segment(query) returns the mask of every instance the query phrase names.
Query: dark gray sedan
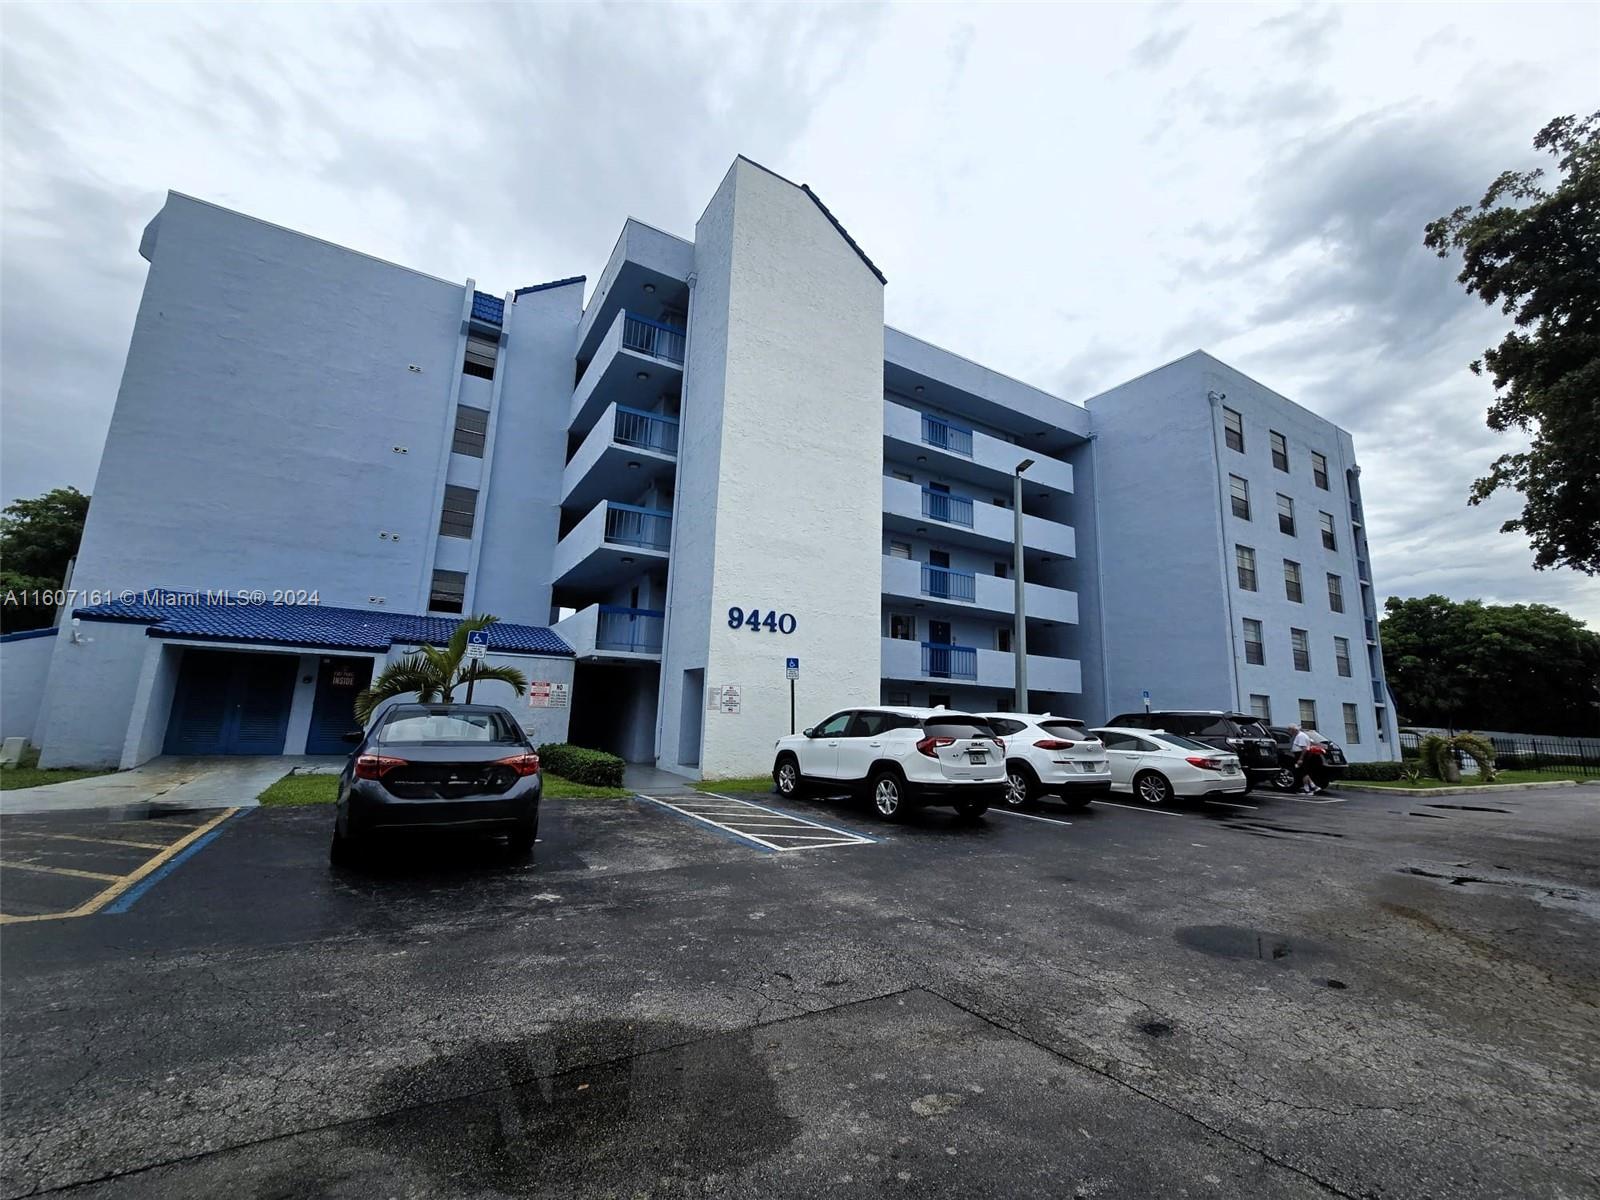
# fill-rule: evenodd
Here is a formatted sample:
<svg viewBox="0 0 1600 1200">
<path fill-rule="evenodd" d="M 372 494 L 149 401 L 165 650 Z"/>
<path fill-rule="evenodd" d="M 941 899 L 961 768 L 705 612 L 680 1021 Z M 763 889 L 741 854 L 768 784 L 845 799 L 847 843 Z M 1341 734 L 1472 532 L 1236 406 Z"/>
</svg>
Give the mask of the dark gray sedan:
<svg viewBox="0 0 1600 1200">
<path fill-rule="evenodd" d="M 542 782 L 539 761 L 530 742 L 509 712 L 499 706 L 456 704 L 400 704 L 387 709 L 362 739 L 341 775 L 331 856 L 335 864 L 349 862 L 356 847 L 365 846 L 374 834 L 399 830 L 440 829 L 507 835 L 513 853 L 526 858 L 536 842 Z"/>
</svg>

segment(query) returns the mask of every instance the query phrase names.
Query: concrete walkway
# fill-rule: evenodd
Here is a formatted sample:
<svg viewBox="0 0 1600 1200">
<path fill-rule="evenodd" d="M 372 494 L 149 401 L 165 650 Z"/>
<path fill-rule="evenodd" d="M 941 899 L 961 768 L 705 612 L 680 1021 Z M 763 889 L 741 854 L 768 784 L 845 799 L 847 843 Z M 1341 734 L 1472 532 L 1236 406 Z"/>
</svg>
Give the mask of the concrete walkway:
<svg viewBox="0 0 1600 1200">
<path fill-rule="evenodd" d="M 132 770 L 31 788 L 0 792 L 0 815 L 122 807 L 154 802 L 195 809 L 256 806 L 259 793 L 291 770 L 342 764 L 344 758 L 328 756 L 242 756 L 188 757 L 160 756 Z"/>
<path fill-rule="evenodd" d="M 687 776 L 660 769 L 649 763 L 628 763 L 624 770 L 623 786 L 631 790 L 649 793 L 691 790 L 697 786 L 697 782 Z"/>
</svg>

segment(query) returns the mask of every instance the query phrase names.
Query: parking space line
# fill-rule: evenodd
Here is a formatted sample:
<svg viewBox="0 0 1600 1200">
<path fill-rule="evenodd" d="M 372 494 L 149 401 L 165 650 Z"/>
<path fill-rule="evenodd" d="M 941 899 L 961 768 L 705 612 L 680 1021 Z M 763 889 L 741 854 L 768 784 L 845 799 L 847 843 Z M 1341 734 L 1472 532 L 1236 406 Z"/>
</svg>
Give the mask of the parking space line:
<svg viewBox="0 0 1600 1200">
<path fill-rule="evenodd" d="M 1234 802 L 1215 800 L 1206 797 L 1201 799 L 1206 803 L 1230 807 L 1250 809 L 1254 810 L 1259 809 L 1259 805 L 1246 804 Z"/>
<path fill-rule="evenodd" d="M 868 835 L 845 829 L 841 829 L 810 818 L 788 813 L 749 800 L 736 800 L 735 803 L 757 809 L 775 816 L 781 817 L 814 827 L 828 830 L 844 838 L 874 843 L 882 840 Z M 713 795 L 702 791 L 702 795 Z"/>
<path fill-rule="evenodd" d="M 1155 807 L 1141 807 L 1104 800 L 1096 799 L 1094 805 L 1104 805 L 1154 815 L 1179 816 L 1183 814 L 1171 810 Z"/>
<path fill-rule="evenodd" d="M 1283 799 L 1289 800 L 1295 802 L 1321 805 L 1343 803 L 1348 802 L 1349 797 L 1344 797 L 1328 799 L 1314 799 L 1307 797 L 1284 796 Z"/>
<path fill-rule="evenodd" d="M 112 874 L 39 864 L 33 864 L 10 861 L 0 861 L 0 868 L 5 868 L 44 873 L 109 882 L 119 880 L 121 876 Z"/>
<path fill-rule="evenodd" d="M 1065 826 L 1070 826 L 1073 822 L 1014 811 L 1010 809 L 993 808 L 989 811 L 1000 813 L 1004 815 Z"/>
<path fill-rule="evenodd" d="M 37 838 L 129 847 L 156 850 L 164 849 L 169 844 L 165 842 L 149 842 L 110 838 L 100 838 L 81 835 L 25 830 L 11 830 L 6 833 L 7 839 L 16 837 Z"/>
<path fill-rule="evenodd" d="M 875 839 L 751 802 L 705 793 L 713 802 L 684 798 L 679 802 L 637 792 L 638 797 L 707 825 L 729 836 L 771 852 L 780 852 L 875 843 Z"/>
</svg>

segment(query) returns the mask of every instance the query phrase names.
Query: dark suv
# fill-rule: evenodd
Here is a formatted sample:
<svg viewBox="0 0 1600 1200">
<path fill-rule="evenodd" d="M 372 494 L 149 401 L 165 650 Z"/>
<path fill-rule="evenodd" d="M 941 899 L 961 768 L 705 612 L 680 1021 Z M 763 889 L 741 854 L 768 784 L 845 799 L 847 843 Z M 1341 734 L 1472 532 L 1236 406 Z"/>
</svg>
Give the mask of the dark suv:
<svg viewBox="0 0 1600 1200">
<path fill-rule="evenodd" d="M 1279 754 L 1276 741 L 1259 719 L 1249 715 L 1216 710 L 1161 710 L 1123 714 L 1109 719 L 1107 726 L 1162 730 L 1198 741 L 1237 755 L 1252 787 L 1274 782 L 1279 770 Z"/>
<path fill-rule="evenodd" d="M 1292 749 L 1292 736 L 1287 727 L 1270 726 L 1269 731 L 1276 741 L 1279 755 L 1279 771 L 1273 782 L 1276 787 L 1284 791 L 1292 791 L 1294 775 L 1294 755 Z M 1341 747 L 1314 730 L 1304 730 L 1313 742 L 1322 744 L 1325 752 L 1321 769 L 1332 779 L 1336 780 L 1345 776 L 1348 770 L 1348 761 Z"/>
</svg>

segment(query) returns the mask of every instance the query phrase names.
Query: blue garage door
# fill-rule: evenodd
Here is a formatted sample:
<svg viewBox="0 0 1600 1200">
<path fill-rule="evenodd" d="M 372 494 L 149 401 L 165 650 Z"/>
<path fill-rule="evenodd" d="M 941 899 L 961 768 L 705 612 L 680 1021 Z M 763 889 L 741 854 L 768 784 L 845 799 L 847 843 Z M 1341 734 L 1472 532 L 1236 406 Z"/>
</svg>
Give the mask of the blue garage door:
<svg viewBox="0 0 1600 1200">
<path fill-rule="evenodd" d="M 282 754 L 299 659 L 291 655 L 239 653 L 185 649 L 164 747 L 167 754 L 199 755 L 212 754 Z"/>
<path fill-rule="evenodd" d="M 370 684 L 374 662 L 369 658 L 324 657 L 320 659 L 317 689 L 308 733 L 306 754 L 349 754 L 354 747 L 344 739 L 347 733 L 360 733 L 363 729 L 354 716 L 354 698 Z"/>
</svg>

